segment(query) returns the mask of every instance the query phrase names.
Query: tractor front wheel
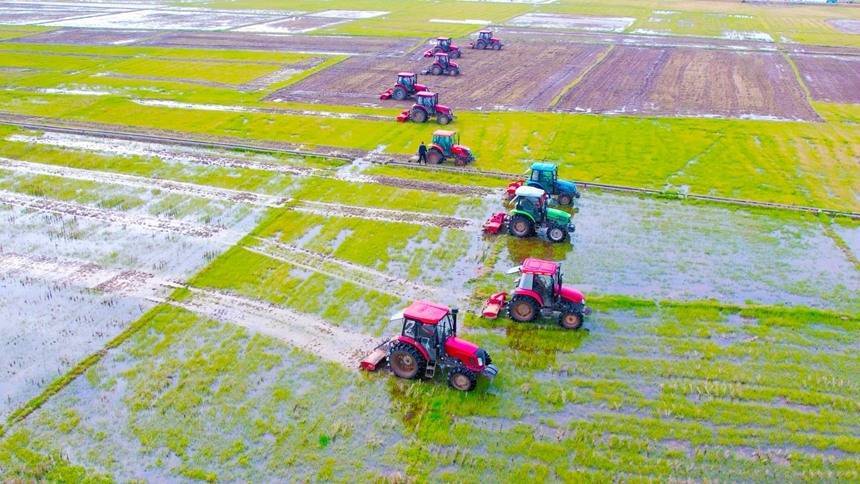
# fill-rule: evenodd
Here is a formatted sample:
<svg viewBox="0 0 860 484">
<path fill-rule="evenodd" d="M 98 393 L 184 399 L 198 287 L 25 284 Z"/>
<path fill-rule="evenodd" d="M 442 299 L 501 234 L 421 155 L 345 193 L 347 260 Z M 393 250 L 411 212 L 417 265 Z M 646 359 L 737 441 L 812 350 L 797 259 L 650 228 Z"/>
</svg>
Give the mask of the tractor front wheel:
<svg viewBox="0 0 860 484">
<path fill-rule="evenodd" d="M 562 194 L 558 196 L 558 201 L 560 205 L 570 205 L 572 202 L 572 198 L 570 195 L 566 194 Z"/>
<path fill-rule="evenodd" d="M 565 329 L 572 330 L 580 329 L 583 323 L 583 319 L 582 314 L 568 311 L 563 313 L 560 317 L 559 321 L 559 325 Z"/>
<path fill-rule="evenodd" d="M 498 42 L 494 44 L 493 47 L 495 50 L 501 50 L 502 46 L 500 42 Z"/>
<path fill-rule="evenodd" d="M 512 219 L 509 225 L 509 230 L 512 235 L 522 238 L 532 236 L 533 228 L 533 224 L 531 220 L 522 215 L 515 215 Z"/>
<path fill-rule="evenodd" d="M 538 309 L 536 301 L 533 298 L 525 296 L 515 296 L 509 305 L 508 310 L 509 317 L 514 320 L 520 322 L 530 322 L 535 320 L 538 313 Z"/>
<path fill-rule="evenodd" d="M 458 50 L 454 50 L 450 52 L 449 55 L 452 58 L 460 58 L 461 56 L 461 52 Z"/>
<path fill-rule="evenodd" d="M 393 90 L 392 94 L 392 98 L 396 100 L 401 101 L 405 99 L 407 95 L 407 94 L 405 90 L 399 87 L 398 87 Z"/>
<path fill-rule="evenodd" d="M 418 123 L 422 123 L 426 122 L 428 116 L 426 112 L 421 109 L 413 109 L 410 113 L 410 119 L 414 122 Z"/>
<path fill-rule="evenodd" d="M 455 76 L 459 76 L 460 72 L 458 68 L 454 68 L 450 70 L 450 75 Z"/>
<path fill-rule="evenodd" d="M 389 357 L 389 363 L 392 370 L 395 375 L 401 378 L 408 379 L 414 379 L 423 373 L 426 366 L 426 361 L 420 352 L 414 347 L 405 343 L 398 343 L 391 351 Z"/>
<path fill-rule="evenodd" d="M 565 230 L 558 226 L 551 226 L 547 232 L 547 237 L 551 242 L 555 243 L 559 243 L 565 240 L 567 235 Z"/>
<path fill-rule="evenodd" d="M 437 123 L 441 125 L 446 125 L 450 123 L 451 119 L 448 115 L 439 113 L 441 114 L 437 114 Z"/>
<path fill-rule="evenodd" d="M 476 387 L 477 379 L 475 373 L 465 367 L 459 366 L 449 373 L 448 381 L 450 386 L 456 390 L 465 391 L 471 391 Z"/>
<path fill-rule="evenodd" d="M 430 73 L 433 75 L 441 75 L 443 71 L 441 67 L 439 65 L 435 65 L 431 68 Z"/>
<path fill-rule="evenodd" d="M 479 49 L 484 49 L 486 48 L 486 44 L 483 40 L 479 40 L 476 44 L 476 48 Z"/>
</svg>

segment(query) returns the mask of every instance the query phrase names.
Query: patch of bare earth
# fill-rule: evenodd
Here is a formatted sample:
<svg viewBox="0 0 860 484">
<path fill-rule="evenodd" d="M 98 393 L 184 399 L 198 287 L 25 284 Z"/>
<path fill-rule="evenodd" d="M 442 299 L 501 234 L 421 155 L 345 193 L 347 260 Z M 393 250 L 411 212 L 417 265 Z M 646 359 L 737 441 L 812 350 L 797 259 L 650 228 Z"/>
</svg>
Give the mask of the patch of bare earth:
<svg viewBox="0 0 860 484">
<path fill-rule="evenodd" d="M 829 55 L 808 55 L 796 54 L 792 56 L 814 100 L 839 103 L 860 103 L 860 57 L 856 57 Z"/>
<path fill-rule="evenodd" d="M 157 34 L 151 31 L 137 30 L 80 29 L 76 28 L 65 28 L 41 33 L 18 39 L 15 42 L 59 44 L 94 45 L 131 45 Z"/>
<path fill-rule="evenodd" d="M 462 73 L 458 76 L 443 76 L 419 75 L 419 82 L 440 93 L 440 102 L 455 108 L 472 109 L 523 109 L 538 110 L 547 108 L 551 99 L 572 79 L 579 75 L 604 50 L 605 46 L 583 44 L 578 45 L 550 41 L 542 43 L 522 42 L 507 46 L 500 51 L 476 51 L 466 48 L 462 58 L 454 60 L 460 65 Z M 272 94 L 268 99 L 275 100 L 345 104 L 384 104 L 379 99 L 379 93 L 394 85 L 397 72 L 406 70 L 420 72 L 432 64 L 432 60 L 418 55 L 374 60 L 358 57 L 349 59 L 321 72 L 315 74 L 297 84 Z M 398 106 L 396 101 L 384 101 L 385 105 Z"/>
<path fill-rule="evenodd" d="M 558 108 L 564 110 L 619 114 L 706 116 L 814 120 L 819 119 L 806 100 L 790 66 L 780 54 L 761 52 L 735 52 L 703 49 L 669 48 L 618 47 L 598 66 L 591 70 L 586 77 L 560 100 Z"/>
<path fill-rule="evenodd" d="M 354 217 L 366 219 L 393 222 L 397 222 L 456 229 L 466 229 L 475 225 L 474 221 L 468 219 L 450 216 L 428 214 L 424 213 L 374 208 L 361 207 L 320 202 L 301 201 L 293 208 L 303 212 L 326 216 L 347 217 Z"/>
</svg>

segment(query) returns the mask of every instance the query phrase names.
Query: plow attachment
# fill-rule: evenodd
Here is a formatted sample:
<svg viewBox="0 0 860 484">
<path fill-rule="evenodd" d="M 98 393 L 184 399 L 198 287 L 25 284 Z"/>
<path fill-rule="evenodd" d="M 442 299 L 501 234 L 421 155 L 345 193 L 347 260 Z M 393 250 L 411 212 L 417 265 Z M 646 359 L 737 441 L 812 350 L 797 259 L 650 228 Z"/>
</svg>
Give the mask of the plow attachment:
<svg viewBox="0 0 860 484">
<path fill-rule="evenodd" d="M 409 120 L 410 116 L 410 110 L 403 110 L 396 118 L 397 122 L 406 122 Z"/>
<path fill-rule="evenodd" d="M 386 341 L 377 346 L 373 351 L 360 361 L 360 369 L 367 371 L 375 371 L 386 366 L 389 348 L 392 343 L 397 338 L 393 338 Z"/>
<path fill-rule="evenodd" d="M 484 233 L 491 234 L 499 234 L 506 225 L 508 221 L 508 215 L 504 212 L 497 212 L 490 217 L 483 225 L 483 229 Z"/>
<path fill-rule="evenodd" d="M 393 93 L 393 88 L 388 88 L 388 89 L 380 94 L 379 99 L 382 100 L 386 100 L 391 98 Z"/>
<path fill-rule="evenodd" d="M 507 296 L 507 292 L 500 292 L 492 295 L 486 302 L 482 311 L 482 317 L 489 319 L 496 319 L 501 311 L 505 306 Z"/>
<path fill-rule="evenodd" d="M 524 185 L 525 181 L 524 179 L 518 179 L 508 184 L 506 190 L 506 194 L 507 200 L 512 200 L 515 196 L 516 190 L 520 187 Z"/>
</svg>

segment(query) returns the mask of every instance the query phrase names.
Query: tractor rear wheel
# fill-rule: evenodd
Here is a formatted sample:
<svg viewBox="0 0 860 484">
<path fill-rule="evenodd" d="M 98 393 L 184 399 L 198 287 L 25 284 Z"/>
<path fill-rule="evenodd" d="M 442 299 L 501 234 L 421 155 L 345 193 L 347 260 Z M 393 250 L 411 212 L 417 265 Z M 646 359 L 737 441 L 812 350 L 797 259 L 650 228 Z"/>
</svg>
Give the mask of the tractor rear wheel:
<svg viewBox="0 0 860 484">
<path fill-rule="evenodd" d="M 536 301 L 532 298 L 527 296 L 515 296 L 508 306 L 508 314 L 511 319 L 520 322 L 530 322 L 535 320 L 538 313 L 538 309 Z"/>
<path fill-rule="evenodd" d="M 533 222 L 523 215 L 515 215 L 512 219 L 509 225 L 509 232 L 513 235 L 520 238 L 529 237 L 533 232 Z"/>
<path fill-rule="evenodd" d="M 421 109 L 413 109 L 410 113 L 410 119 L 414 122 L 418 123 L 422 123 L 426 122 L 428 116 L 426 112 Z"/>
<path fill-rule="evenodd" d="M 558 201 L 560 205 L 570 205 L 572 202 L 572 198 L 570 195 L 566 194 L 560 194 L 558 197 Z"/>
<path fill-rule="evenodd" d="M 420 352 L 414 347 L 405 343 L 397 343 L 391 351 L 389 357 L 389 364 L 394 374 L 400 378 L 409 379 L 414 379 L 423 373 L 426 367 L 426 361 Z"/>
<path fill-rule="evenodd" d="M 441 125 L 446 125 L 450 123 L 451 119 L 448 115 L 440 113 L 438 114 L 437 115 L 437 123 Z"/>
<path fill-rule="evenodd" d="M 479 49 L 484 49 L 486 48 L 486 44 L 483 40 L 479 40 L 476 44 L 476 48 Z"/>
<path fill-rule="evenodd" d="M 554 243 L 558 243 L 562 242 L 566 239 L 567 233 L 563 228 L 556 225 L 554 225 L 548 228 L 547 237 L 550 241 Z"/>
<path fill-rule="evenodd" d="M 392 98 L 396 100 L 400 101 L 405 99 L 407 95 L 406 91 L 402 88 L 401 87 L 397 87 L 393 90 L 392 94 Z"/>
<path fill-rule="evenodd" d="M 433 65 L 430 72 L 433 75 L 441 75 L 443 70 L 442 69 L 440 66 L 436 65 Z"/>
<path fill-rule="evenodd" d="M 561 314 L 559 321 L 559 325 L 565 329 L 573 330 L 577 330 L 582 326 L 583 322 L 583 318 L 581 314 L 574 312 L 568 311 Z"/>
<path fill-rule="evenodd" d="M 444 160 L 444 155 L 437 149 L 431 148 L 428 153 L 427 158 L 428 164 L 441 164 Z"/>
<path fill-rule="evenodd" d="M 462 391 L 470 391 L 474 389 L 477 382 L 477 378 L 474 372 L 462 366 L 458 366 L 449 373 L 448 381 L 450 386 L 455 389 Z"/>
</svg>

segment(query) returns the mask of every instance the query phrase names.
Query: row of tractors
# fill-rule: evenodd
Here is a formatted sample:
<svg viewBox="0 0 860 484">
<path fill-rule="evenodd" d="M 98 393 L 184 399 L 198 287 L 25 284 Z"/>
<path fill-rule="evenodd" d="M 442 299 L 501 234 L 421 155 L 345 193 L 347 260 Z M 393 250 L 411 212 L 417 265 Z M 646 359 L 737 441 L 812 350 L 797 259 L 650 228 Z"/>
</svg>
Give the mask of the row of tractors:
<svg viewBox="0 0 860 484">
<path fill-rule="evenodd" d="M 428 86 L 418 83 L 418 77 L 415 72 L 405 71 L 398 73 L 395 85 L 380 94 L 380 100 L 393 99 L 399 101 L 414 99 L 414 103 L 411 108 L 402 111 L 395 119 L 399 122 L 424 123 L 433 119 L 440 125 L 446 125 L 452 122 L 455 116 L 452 108 L 439 103 L 439 93 L 432 92 Z M 434 133 L 432 143 L 428 150 L 428 163 L 438 164 L 450 159 L 458 166 L 463 166 L 475 160 L 469 148 L 459 144 L 455 131 L 439 130 Z M 437 37 L 435 45 L 424 53 L 424 57 L 433 57 L 433 63 L 421 72 L 426 75 L 440 75 L 459 76 L 461 72 L 460 65 L 450 59 L 462 57 L 462 50 L 448 37 Z M 470 43 L 470 48 L 482 50 L 501 50 L 502 46 L 501 40 L 493 36 L 493 32 L 489 30 L 481 30 L 476 39 Z"/>
<path fill-rule="evenodd" d="M 491 379 L 499 373 L 488 352 L 477 345 L 457 336 L 459 310 L 430 301 L 418 300 L 393 317 L 391 322 L 401 328 L 400 334 L 383 342 L 360 362 L 360 369 L 372 371 L 387 367 L 398 377 L 406 379 L 432 379 L 438 374 L 443 374 L 452 388 L 468 392 L 475 388 L 479 375 Z M 567 240 L 574 229 L 570 213 L 550 205 L 572 206 L 580 196 L 575 183 L 558 178 L 558 167 L 551 163 L 533 163 L 526 177 L 509 183 L 505 190 L 505 198 L 511 207 L 510 211 L 494 213 L 483 226 L 483 232 L 490 234 L 507 233 L 520 238 L 538 236 L 555 243 Z M 582 292 L 563 283 L 561 267 L 558 263 L 529 257 L 520 265 L 507 272 L 520 274 L 512 291 L 494 293 L 484 304 L 481 314 L 484 318 L 495 319 L 503 313 L 516 322 L 529 322 L 550 319 L 569 331 L 579 329 L 590 312 Z M 397 121 L 423 123 L 434 117 L 441 126 L 453 122 L 453 111 L 447 106 L 438 104 L 438 95 L 419 82 L 414 72 L 400 72 L 395 86 L 382 93 L 379 98 L 396 100 L 415 99 L 415 105 L 399 114 Z M 426 160 L 431 164 L 441 163 L 450 158 L 459 166 L 475 160 L 470 150 L 459 144 L 459 138 L 455 131 L 436 130 Z M 449 59 L 461 57 L 462 51 L 447 37 L 439 37 L 435 46 L 424 53 L 424 57 L 433 57 L 435 62 L 421 73 L 436 75 L 460 75 L 459 65 Z M 503 44 L 487 30 L 483 30 L 471 44 L 471 48 L 500 50 Z"/>
</svg>

